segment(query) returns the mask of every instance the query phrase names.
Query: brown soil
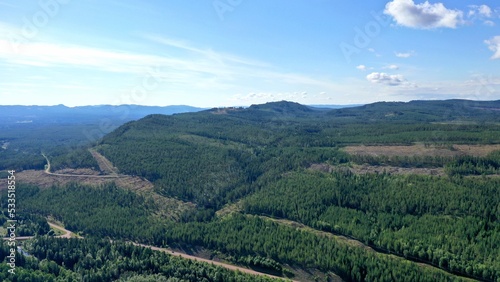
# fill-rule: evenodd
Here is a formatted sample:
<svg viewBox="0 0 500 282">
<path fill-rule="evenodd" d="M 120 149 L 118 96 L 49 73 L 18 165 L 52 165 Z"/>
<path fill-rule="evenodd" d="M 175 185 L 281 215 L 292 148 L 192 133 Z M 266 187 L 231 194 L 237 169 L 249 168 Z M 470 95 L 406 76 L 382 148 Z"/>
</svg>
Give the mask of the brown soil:
<svg viewBox="0 0 500 282">
<path fill-rule="evenodd" d="M 356 174 L 378 173 L 401 174 L 411 174 L 424 175 L 445 176 L 444 168 L 407 168 L 388 166 L 381 166 L 359 165 L 355 165 L 349 169 Z"/>
<path fill-rule="evenodd" d="M 24 170 L 26 171 L 17 172 L 15 175 L 17 182 L 37 185 L 41 188 L 46 188 L 54 186 L 61 186 L 72 182 L 76 182 L 81 183 L 87 185 L 99 185 L 110 182 L 114 180 L 113 178 L 101 178 L 83 175 L 79 175 L 79 177 L 66 177 L 58 175 L 53 175 L 47 174 L 41 170 Z M 0 183 L 0 190 L 5 187 L 1 185 L 5 183 Z"/>
<path fill-rule="evenodd" d="M 97 162 L 101 171 L 109 175 L 114 175 L 118 174 L 118 170 L 117 168 L 113 166 L 113 164 L 102 155 L 93 149 L 89 149 L 89 151 Z"/>
<path fill-rule="evenodd" d="M 343 149 L 350 154 L 360 155 L 381 156 L 436 156 L 449 157 L 466 155 L 475 156 L 484 156 L 496 150 L 500 150 L 500 144 L 494 145 L 463 145 L 441 146 L 434 146 L 436 145 L 426 146 L 422 144 L 416 144 L 418 145 L 404 146 L 348 146 Z"/>
<path fill-rule="evenodd" d="M 309 169 L 323 172 L 328 173 L 341 169 L 348 170 L 356 174 L 379 173 L 384 173 L 404 175 L 411 174 L 424 175 L 445 176 L 444 168 L 406 168 L 390 166 L 373 166 L 365 164 L 363 165 L 354 165 L 351 167 L 337 167 L 326 164 L 322 164 L 312 164 Z"/>
<path fill-rule="evenodd" d="M 51 173 L 47 171 L 35 170 L 28 170 L 15 173 L 16 183 L 24 183 L 36 185 L 42 188 L 48 188 L 54 186 L 62 186 L 74 182 L 86 185 L 97 186 L 113 182 L 119 187 L 129 190 L 144 196 L 146 198 L 151 198 L 157 206 L 156 216 L 172 220 L 178 220 L 181 214 L 187 210 L 196 208 L 195 204 L 180 201 L 173 198 L 165 197 L 158 194 L 154 191 L 154 185 L 147 180 L 139 177 L 119 174 L 117 169 L 105 157 L 93 150 L 90 151 L 100 166 L 100 170 L 109 174 L 101 175 L 99 172 L 88 169 L 69 169 L 61 170 Z M 7 189 L 7 181 L 0 181 L 0 190 Z M 51 169 L 49 163 L 47 170 Z"/>
<path fill-rule="evenodd" d="M 57 236 L 55 237 L 58 238 L 67 238 L 78 237 L 77 235 L 61 226 L 55 224 L 50 222 L 47 223 L 51 226 L 49 227 L 51 227 L 59 230 L 63 232 L 63 235 Z"/>
<path fill-rule="evenodd" d="M 232 212 L 237 212 L 242 210 L 242 202 L 241 200 L 235 203 L 229 204 L 225 206 L 216 212 L 217 216 L 222 217 L 234 213 Z"/>
<path fill-rule="evenodd" d="M 99 172 L 91 169 L 62 169 L 54 172 L 56 174 L 65 174 L 82 175 L 99 175 Z"/>
</svg>

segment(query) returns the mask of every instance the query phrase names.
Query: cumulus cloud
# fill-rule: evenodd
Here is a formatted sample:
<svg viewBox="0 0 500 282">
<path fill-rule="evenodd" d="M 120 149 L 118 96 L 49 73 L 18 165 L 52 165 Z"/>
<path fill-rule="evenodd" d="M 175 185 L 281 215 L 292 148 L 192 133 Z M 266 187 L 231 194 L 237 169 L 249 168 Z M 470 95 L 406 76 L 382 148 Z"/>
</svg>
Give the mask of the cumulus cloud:
<svg viewBox="0 0 500 282">
<path fill-rule="evenodd" d="M 360 65 L 356 67 L 358 70 L 362 70 L 363 71 L 367 70 L 367 67 L 364 65 Z"/>
<path fill-rule="evenodd" d="M 492 16 L 492 12 L 491 8 L 485 5 L 481 5 L 479 8 L 479 13 L 484 16 L 486 17 L 490 17 Z"/>
<path fill-rule="evenodd" d="M 483 24 L 489 26 L 495 26 L 495 21 L 494 23 L 491 19 L 496 17 L 498 13 L 498 11 L 493 11 L 489 6 L 485 5 L 472 5 L 468 6 L 470 9 L 468 13 L 468 19 L 472 21 L 478 20 L 483 21 Z"/>
<path fill-rule="evenodd" d="M 494 52 L 493 57 L 492 55 L 491 59 L 500 59 L 500 36 L 496 36 L 488 40 L 485 40 L 485 42 L 488 46 L 489 49 Z"/>
<path fill-rule="evenodd" d="M 367 80 L 373 83 L 378 83 L 385 84 L 391 86 L 398 86 L 406 82 L 405 78 L 401 75 L 400 74 L 392 75 L 385 73 L 374 72 L 366 76 Z"/>
<path fill-rule="evenodd" d="M 413 0 L 394 0 L 388 3 L 387 2 L 384 13 L 393 17 L 394 21 L 399 25 L 413 28 L 428 29 L 444 27 L 445 28 L 456 28 L 458 25 L 463 24 L 463 12 L 459 10 L 448 9 L 441 3 L 432 4 L 427 1 L 420 4 L 415 4 Z"/>
<path fill-rule="evenodd" d="M 472 16 L 478 15 L 489 18 L 492 17 L 493 13 L 492 9 L 489 6 L 485 5 L 479 5 L 481 6 L 475 5 L 470 5 L 469 7 L 470 9 L 468 14 L 470 18 Z"/>
</svg>

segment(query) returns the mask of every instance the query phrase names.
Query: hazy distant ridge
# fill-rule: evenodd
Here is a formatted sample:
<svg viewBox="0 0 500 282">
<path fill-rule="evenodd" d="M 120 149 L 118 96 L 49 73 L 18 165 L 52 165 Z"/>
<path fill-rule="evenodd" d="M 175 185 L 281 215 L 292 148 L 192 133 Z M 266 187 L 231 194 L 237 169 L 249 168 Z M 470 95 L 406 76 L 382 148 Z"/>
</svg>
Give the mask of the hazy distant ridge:
<svg viewBox="0 0 500 282">
<path fill-rule="evenodd" d="M 124 105 L 115 106 L 109 105 L 70 107 L 61 105 L 55 106 L 0 106 L 0 123 L 25 123 L 29 122 L 36 123 L 64 123 L 89 122 L 104 119 L 108 119 L 114 122 L 119 121 L 123 123 L 129 121 L 138 119 L 151 114 L 162 114 L 169 115 L 178 113 L 195 112 L 200 111 L 205 109 L 190 106 L 180 105 L 164 106 L 166 107 L 154 106 Z"/>
</svg>

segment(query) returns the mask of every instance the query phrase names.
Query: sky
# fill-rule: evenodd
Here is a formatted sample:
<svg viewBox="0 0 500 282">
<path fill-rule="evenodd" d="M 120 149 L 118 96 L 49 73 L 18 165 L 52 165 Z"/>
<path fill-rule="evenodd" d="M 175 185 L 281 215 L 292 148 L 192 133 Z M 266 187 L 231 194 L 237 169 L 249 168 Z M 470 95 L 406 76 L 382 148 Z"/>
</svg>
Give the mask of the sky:
<svg viewBox="0 0 500 282">
<path fill-rule="evenodd" d="M 364 104 L 379 101 L 394 101 L 459 99 L 500 100 L 500 2 L 492 0 L 476 1 L 362 0 L 344 1 L 324 0 L 91 0 L 0 0 L 0 105 L 63 105 L 72 106 L 108 104 L 173 105 L 188 105 L 202 107 L 247 106 L 253 104 L 285 100 L 311 105 L 326 104 Z"/>
</svg>

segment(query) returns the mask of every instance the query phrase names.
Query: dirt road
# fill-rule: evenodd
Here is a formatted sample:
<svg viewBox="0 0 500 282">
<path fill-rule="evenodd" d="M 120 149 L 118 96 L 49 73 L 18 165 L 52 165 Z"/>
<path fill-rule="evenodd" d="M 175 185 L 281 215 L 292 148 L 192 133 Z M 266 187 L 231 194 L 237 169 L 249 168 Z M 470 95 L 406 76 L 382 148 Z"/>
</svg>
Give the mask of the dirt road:
<svg viewBox="0 0 500 282">
<path fill-rule="evenodd" d="M 159 251 L 164 252 L 171 255 L 200 262 L 202 262 L 220 266 L 233 271 L 241 271 L 239 272 L 255 275 L 265 276 L 273 278 L 281 279 L 285 280 L 284 278 L 264 273 L 259 272 L 249 269 L 232 265 L 227 263 L 219 262 L 194 256 L 183 253 L 176 252 L 170 249 L 141 244 L 133 242 L 128 242 L 134 245 L 142 247 L 149 248 L 155 251 Z M 83 238 L 70 231 L 59 225 L 49 222 L 48 224 L 53 228 L 60 230 L 65 233 L 62 235 L 56 236 L 56 238 Z M 34 236 L 28 236 L 24 237 L 17 237 L 16 240 L 26 240 L 34 238 Z M 4 238 L 5 241 L 9 238 Z"/>
<path fill-rule="evenodd" d="M 114 173 L 115 174 L 105 175 L 90 175 L 70 174 L 66 174 L 54 173 L 50 172 L 51 167 L 50 162 L 48 158 L 45 154 L 42 153 L 43 157 L 47 160 L 47 164 L 45 168 L 44 173 L 49 175 L 67 177 L 72 177 L 91 178 L 115 178 L 126 177 L 126 175 L 121 175 Z"/>
<path fill-rule="evenodd" d="M 153 250 L 158 251 L 164 252 L 171 255 L 180 257 L 196 261 L 203 262 L 211 264 L 220 266 L 234 271 L 238 271 L 249 274 L 256 275 L 266 276 L 268 277 L 280 279 L 285 279 L 282 277 L 275 276 L 259 272 L 249 269 L 236 266 L 229 264 L 211 260 L 198 257 L 190 255 L 183 253 L 175 252 L 169 249 L 140 244 L 131 242 L 133 245 L 149 248 Z M 292 281 L 291 279 L 287 281 Z"/>
<path fill-rule="evenodd" d="M 102 171 L 109 175 L 119 175 L 118 170 L 109 160 L 99 153 L 94 149 L 89 149 L 89 151 L 94 158 L 97 162 L 101 171 Z"/>
<path fill-rule="evenodd" d="M 57 225 L 53 223 L 48 222 L 49 226 L 50 226 L 55 229 L 57 229 L 65 233 L 62 235 L 56 236 L 56 238 L 66 238 L 79 237 L 79 236 L 68 230 L 61 226 Z"/>
<path fill-rule="evenodd" d="M 55 229 L 57 229 L 65 233 L 63 235 L 55 236 L 55 238 L 84 238 L 68 230 L 63 227 L 50 222 L 48 222 L 49 226 Z M 32 239 L 35 237 L 33 236 L 20 236 L 15 238 L 17 239 L 15 240 L 22 241 Z M 8 238 L 3 238 L 4 240 L 8 240 Z"/>
<path fill-rule="evenodd" d="M 239 272 L 255 275 L 266 276 L 272 278 L 282 279 L 285 280 L 284 278 L 264 273 L 259 272 L 249 269 L 225 263 L 202 258 L 182 253 L 172 251 L 174 250 L 131 242 L 133 245 L 149 248 L 153 250 L 167 253 L 171 255 L 177 256 L 188 259 L 220 266 L 233 271 L 241 271 Z M 90 150 L 91 153 L 98 162 L 101 169 L 109 175 L 86 175 L 66 174 L 50 173 L 51 166 L 48 157 L 44 154 L 42 154 L 46 160 L 47 164 L 44 173 L 52 176 L 73 177 L 80 177 L 111 178 L 129 177 L 127 176 L 118 174 L 116 170 L 108 160 L 94 150 Z M 60 238 L 74 238 L 72 237 L 82 238 L 61 226 L 49 222 L 49 225 L 53 228 L 63 231 L 65 234 L 55 237 Z M 27 240 L 34 237 L 23 237 L 22 240 Z"/>
</svg>

